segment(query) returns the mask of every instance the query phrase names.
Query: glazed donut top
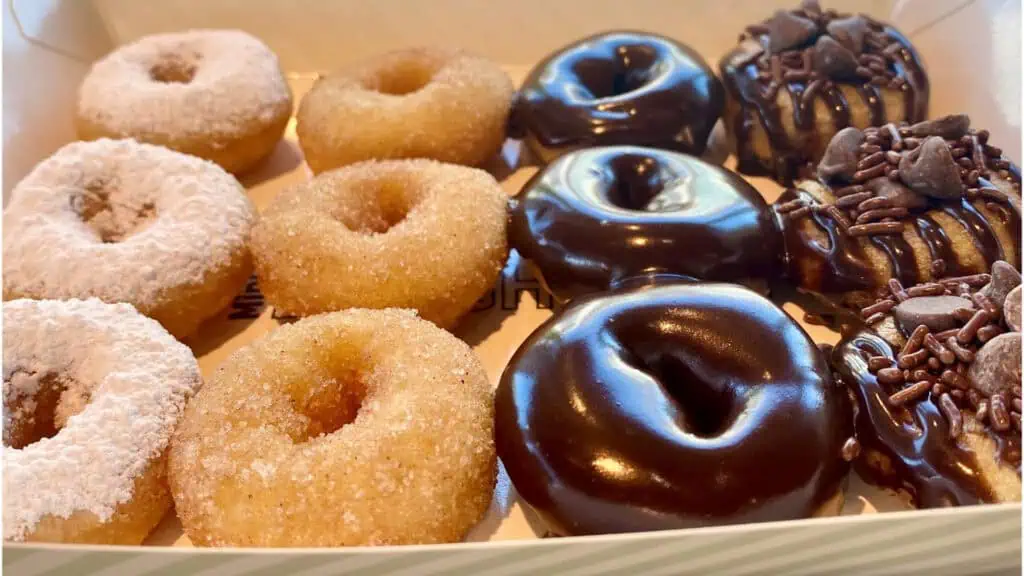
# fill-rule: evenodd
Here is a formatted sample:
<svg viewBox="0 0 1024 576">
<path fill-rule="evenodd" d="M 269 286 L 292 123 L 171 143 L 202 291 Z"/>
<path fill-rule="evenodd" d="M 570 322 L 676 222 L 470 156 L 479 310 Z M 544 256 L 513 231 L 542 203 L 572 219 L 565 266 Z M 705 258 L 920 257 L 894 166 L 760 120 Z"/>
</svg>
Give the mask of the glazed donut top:
<svg viewBox="0 0 1024 576">
<path fill-rule="evenodd" d="M 523 83 L 514 112 L 515 123 L 535 140 L 535 150 L 547 161 L 566 149 L 601 145 L 628 144 L 665 148 L 699 155 L 704 151 L 708 137 L 724 105 L 724 89 L 702 58 L 691 49 L 670 39 L 647 33 L 619 31 L 594 35 L 562 48 L 537 65 Z"/>
<path fill-rule="evenodd" d="M 94 64 L 79 90 L 79 116 L 107 126 L 123 135 L 135 135 L 145 139 L 202 137 L 213 140 L 243 137 L 264 128 L 265 122 L 276 117 L 283 108 L 291 109 L 291 91 L 282 75 L 276 55 L 260 40 L 240 30 L 192 30 L 179 33 L 152 35 L 121 47 Z M 253 123 L 253 117 L 264 121 Z"/>
<path fill-rule="evenodd" d="M 621 146 L 584 149 L 564 155 L 546 167 L 525 185 L 511 207 L 510 244 L 540 269 L 545 285 L 562 301 L 579 294 L 601 290 L 636 274 L 673 274 L 708 280 L 728 281 L 772 277 L 781 271 L 782 238 L 760 193 L 735 174 L 687 155 L 647 148 Z"/>
<path fill-rule="evenodd" d="M 656 283 L 578 299 L 531 335 L 506 367 L 496 395 L 496 440 L 499 453 L 519 494 L 532 505 L 558 534 L 612 533 L 806 517 L 833 495 L 848 466 L 841 457 L 842 447 L 853 431 L 847 395 L 833 385 L 824 358 L 804 331 L 778 307 L 750 290 L 731 284 Z"/>
<path fill-rule="evenodd" d="M 128 304 L 105 304 L 96 299 L 57 301 L 16 300 L 3 303 L 3 402 L 4 406 L 3 499 L 4 540 L 20 540 L 47 514 L 66 518 L 76 511 L 87 511 L 106 521 L 118 505 L 132 498 L 134 480 L 164 451 L 188 397 L 201 385 L 199 368 L 190 350 L 170 336 L 156 321 L 144 317 Z M 17 434 L 25 423 L 44 421 L 49 417 L 58 430 L 41 431 L 37 425 L 34 434 Z"/>
<path fill-rule="evenodd" d="M 3 282 L 5 294 L 43 294 L 55 299 L 94 296 L 108 302 L 132 302 L 145 310 L 163 302 L 175 288 L 203 283 L 212 263 L 230 263 L 246 245 L 256 212 L 239 183 L 216 164 L 160 147 L 127 140 L 102 140 L 70 143 L 41 163 L 15 187 L 3 217 Z"/>
</svg>

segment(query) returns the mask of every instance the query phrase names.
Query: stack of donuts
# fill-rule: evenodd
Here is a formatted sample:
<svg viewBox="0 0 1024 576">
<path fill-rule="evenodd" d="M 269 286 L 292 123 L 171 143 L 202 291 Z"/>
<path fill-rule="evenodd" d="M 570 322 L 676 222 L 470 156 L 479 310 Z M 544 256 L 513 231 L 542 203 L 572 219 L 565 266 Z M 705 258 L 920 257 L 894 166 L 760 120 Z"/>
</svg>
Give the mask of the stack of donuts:
<svg viewBox="0 0 1024 576">
<path fill-rule="evenodd" d="M 259 212 L 235 177 L 255 169 L 275 150 L 292 116 L 293 96 L 277 58 L 263 42 L 242 31 L 199 30 L 145 37 L 98 60 L 80 86 L 76 125 L 81 140 L 61 148 L 16 185 L 3 216 L 4 540 L 140 544 L 172 506 L 192 544 L 208 546 L 337 546 L 457 542 L 488 513 L 500 458 L 519 496 L 552 535 L 614 533 L 794 519 L 839 512 L 851 466 L 870 482 L 904 491 L 919 508 L 1019 500 L 1021 448 L 1021 173 L 965 114 L 928 119 L 928 77 L 911 43 L 891 26 L 864 15 L 840 14 L 809 0 L 748 27 L 715 73 L 695 50 L 671 38 L 636 31 L 605 32 L 567 44 L 536 65 L 518 88 L 499 65 L 464 51 L 423 46 L 386 53 L 320 77 L 296 107 L 296 135 L 312 177 L 282 191 Z M 557 303 L 555 314 L 518 346 L 495 388 L 474 351 L 453 333 L 499 278 L 513 249 Z M 254 275 L 275 317 L 297 317 L 233 352 L 204 382 L 190 345 Z M 510 139 L 522 141 L 523 161 L 537 170 L 513 198 L 485 168 Z M 780 306 L 790 297 L 822 311 L 844 338 L 835 348 L 817 344 Z M 742 175 L 771 177 L 788 189 L 771 205 Z M 711 161 L 716 146 L 734 150 L 737 172 Z M 727 140 L 711 137 L 720 121 Z"/>
</svg>

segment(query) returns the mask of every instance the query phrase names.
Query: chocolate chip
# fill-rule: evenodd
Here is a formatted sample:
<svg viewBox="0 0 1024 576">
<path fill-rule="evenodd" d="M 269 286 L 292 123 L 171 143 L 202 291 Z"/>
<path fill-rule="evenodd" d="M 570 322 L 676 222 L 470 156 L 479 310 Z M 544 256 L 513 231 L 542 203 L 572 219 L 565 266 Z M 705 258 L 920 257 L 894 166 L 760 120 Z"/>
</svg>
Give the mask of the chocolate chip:
<svg viewBox="0 0 1024 576">
<path fill-rule="evenodd" d="M 964 189 L 960 176 L 959 168 L 952 156 L 946 142 L 940 136 L 932 136 L 925 139 L 919 147 L 901 160 L 898 168 L 900 180 L 916 193 L 940 199 L 956 199 L 962 196 Z"/>
<path fill-rule="evenodd" d="M 995 262 L 992 266 L 990 282 L 981 288 L 979 292 L 988 298 L 995 306 L 1001 310 L 1004 302 L 1011 290 L 1012 290 L 1021 284 L 1021 274 L 1012 265 L 1007 262 L 1001 260 Z"/>
<path fill-rule="evenodd" d="M 973 304 L 969 300 L 955 296 L 921 296 L 923 297 L 910 298 L 900 303 L 893 309 L 892 313 L 904 333 L 909 334 L 922 325 L 926 326 L 933 332 L 939 332 L 958 326 L 953 311 L 962 308 L 972 308 Z"/>
<path fill-rule="evenodd" d="M 858 157 L 858 148 L 864 140 L 864 134 L 860 129 L 853 127 L 847 127 L 836 133 L 831 139 L 821 160 L 818 165 L 817 172 L 820 178 L 827 181 L 837 180 L 852 181 L 853 176 L 857 171 Z"/>
<path fill-rule="evenodd" d="M 858 65 L 856 56 L 848 49 L 829 36 L 821 36 L 816 42 L 813 57 L 813 63 L 815 70 L 834 80 L 847 80 L 859 78 L 857 71 Z"/>
<path fill-rule="evenodd" d="M 1017 332 L 1021 332 L 1021 302 L 1022 294 L 1021 287 L 1019 285 L 1008 293 L 1004 301 L 1003 312 L 1006 323 L 1010 329 Z"/>
<path fill-rule="evenodd" d="M 970 366 L 967 375 L 974 387 L 985 394 L 990 396 L 997 393 L 1004 393 L 1009 394 L 1014 386 L 1019 385 L 1019 373 L 1021 362 L 1021 333 L 1016 332 L 1002 334 L 985 343 L 977 353 L 975 360 Z"/>
<path fill-rule="evenodd" d="M 970 118 L 965 114 L 958 114 L 956 115 L 949 115 L 939 118 L 920 122 L 911 126 L 910 131 L 912 135 L 917 137 L 938 136 L 942 137 L 948 140 L 954 140 L 958 139 L 967 133 L 970 125 Z"/>
<path fill-rule="evenodd" d="M 875 198 L 885 198 L 889 200 L 892 207 L 901 207 L 910 210 L 922 209 L 927 207 L 928 203 L 926 198 L 914 192 L 899 182 L 891 180 L 887 177 L 879 177 L 869 181 L 864 185 L 876 194 Z"/>
<path fill-rule="evenodd" d="M 788 11 L 778 10 L 772 18 L 765 23 L 768 29 L 769 40 L 768 51 L 774 54 L 797 47 L 813 39 L 818 32 L 818 28 L 815 22 L 798 16 Z"/>
<path fill-rule="evenodd" d="M 861 14 L 846 18 L 833 20 L 826 25 L 827 32 L 841 44 L 855 54 L 859 54 L 863 52 L 864 37 L 868 30 L 868 22 Z"/>
</svg>

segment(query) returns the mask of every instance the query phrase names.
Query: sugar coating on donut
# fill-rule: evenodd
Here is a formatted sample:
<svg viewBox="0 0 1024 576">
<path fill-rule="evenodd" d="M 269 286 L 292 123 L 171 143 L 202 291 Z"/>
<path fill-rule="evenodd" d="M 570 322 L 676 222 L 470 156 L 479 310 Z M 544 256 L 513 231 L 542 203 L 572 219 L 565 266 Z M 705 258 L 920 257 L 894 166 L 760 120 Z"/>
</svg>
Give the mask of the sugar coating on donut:
<svg viewBox="0 0 1024 576">
<path fill-rule="evenodd" d="M 280 328 L 230 356 L 189 406 L 171 445 L 170 477 L 176 508 L 185 530 L 194 544 L 221 546 L 321 546 L 428 543 L 458 541 L 484 514 L 492 496 L 496 472 L 493 438 L 493 391 L 482 365 L 465 343 L 405 310 L 358 310 L 314 316 Z"/>
<path fill-rule="evenodd" d="M 199 367 L 190 350 L 175 340 L 158 323 L 137 313 L 129 304 L 105 304 L 93 299 L 60 301 L 15 300 L 3 303 L 3 392 L 4 414 L 3 491 L 3 539 L 21 541 L 46 516 L 65 518 L 82 511 L 94 514 L 101 523 L 109 520 L 119 504 L 132 500 L 134 482 L 165 450 L 188 397 L 201 385 Z M 53 415 L 57 432 L 45 438 L 20 438 L 29 444 L 19 448 L 10 447 L 13 432 Z"/>
<path fill-rule="evenodd" d="M 421 316 L 442 326 L 451 326 L 494 282 L 507 256 L 506 223 L 507 196 L 493 177 L 482 170 L 420 159 L 364 162 L 319 175 L 312 180 L 281 192 L 253 230 L 252 247 L 261 289 L 270 303 L 283 312 L 304 315 L 355 307 L 377 308 L 396 307 L 417 309 Z"/>
<path fill-rule="evenodd" d="M 179 337 L 195 328 L 201 320 L 220 309 L 242 287 L 251 265 L 247 245 L 256 212 L 239 183 L 216 164 L 134 140 L 100 140 L 68 144 L 38 166 L 14 188 L 3 218 L 3 294 L 6 299 L 22 297 L 58 299 L 96 297 L 108 302 L 130 302 L 145 315 L 154 316 Z"/>
<path fill-rule="evenodd" d="M 514 90 L 511 80 L 499 66 L 485 59 L 454 50 L 424 47 L 401 50 L 381 55 L 319 79 L 302 101 L 297 114 L 297 133 L 308 164 L 315 173 L 368 159 L 431 158 L 446 162 L 475 166 L 493 157 L 501 149 Z"/>
<path fill-rule="evenodd" d="M 93 64 L 79 91 L 78 116 L 122 136 L 168 135 L 175 138 L 201 136 L 216 140 L 235 137 L 253 132 L 276 116 L 282 108 L 291 109 L 291 92 L 282 74 L 276 55 L 260 40 L 240 30 L 191 30 L 183 32 L 148 36 L 121 47 Z"/>
</svg>

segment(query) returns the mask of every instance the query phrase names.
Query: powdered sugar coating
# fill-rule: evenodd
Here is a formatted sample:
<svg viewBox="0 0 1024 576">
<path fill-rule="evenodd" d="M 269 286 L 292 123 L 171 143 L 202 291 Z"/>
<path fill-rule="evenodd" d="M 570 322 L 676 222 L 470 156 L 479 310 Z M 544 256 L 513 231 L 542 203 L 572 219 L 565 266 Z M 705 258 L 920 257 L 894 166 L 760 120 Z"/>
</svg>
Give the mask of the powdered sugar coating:
<svg viewBox="0 0 1024 576">
<path fill-rule="evenodd" d="M 515 86 L 500 66 L 485 59 L 459 51 L 430 46 L 393 51 L 358 63 L 346 69 L 319 79 L 301 102 L 297 115 L 297 134 L 307 162 L 315 173 L 370 159 L 430 158 L 446 162 L 476 166 L 495 156 L 505 139 L 506 126 Z"/>
<path fill-rule="evenodd" d="M 64 408 L 64 426 L 54 435 L 19 449 L 8 447 L 6 434 L 3 458 L 3 527 L 5 540 L 22 541 L 45 516 L 65 518 L 83 510 L 93 514 L 102 522 L 109 520 L 118 505 L 133 499 L 133 483 L 152 461 L 163 455 L 187 399 L 201 386 L 199 367 L 190 350 L 175 340 L 158 323 L 137 313 L 129 304 L 105 304 L 93 299 L 60 301 L 15 300 L 3 303 L 3 384 L 5 430 L 13 419 L 29 416 L 25 413 L 11 414 L 8 406 L 39 394 L 39 379 L 52 374 L 68 382 L 72 401 Z"/>
<path fill-rule="evenodd" d="M 247 246 L 256 211 L 238 182 L 215 164 L 160 147 L 127 140 L 101 140 L 68 144 L 38 166 L 15 187 L 4 215 L 3 254 L 3 298 L 61 299 L 95 297 L 107 302 L 128 302 L 146 315 L 156 318 L 179 338 L 193 331 L 201 321 L 223 307 L 244 284 L 252 266 Z"/>
<path fill-rule="evenodd" d="M 272 123 L 282 107 L 291 110 L 291 93 L 274 53 L 257 38 L 238 30 L 192 30 L 178 33 L 148 36 L 119 48 L 94 64 L 80 87 L 78 115 L 84 119 L 108 127 L 113 133 L 148 141 L 152 137 L 202 137 L 222 142 L 253 133 L 253 123 Z M 195 70 L 189 82 L 159 82 L 152 79 L 153 68 L 165 65 Z"/>
<path fill-rule="evenodd" d="M 422 159 L 362 162 L 322 174 L 279 194 L 253 230 L 252 248 L 261 289 L 267 300 L 283 313 L 307 315 L 353 307 L 378 308 L 396 307 L 416 309 L 422 317 L 445 327 L 453 325 L 495 281 L 507 255 L 506 225 L 508 197 L 492 176 L 481 170 Z"/>
<path fill-rule="evenodd" d="M 311 317 L 281 327 L 230 356 L 190 404 L 172 443 L 169 471 L 175 505 L 185 530 L 193 544 L 212 546 L 326 546 L 457 542 L 486 512 L 497 476 L 493 437 L 493 391 L 481 363 L 465 343 L 405 310 L 353 310 Z"/>
</svg>

